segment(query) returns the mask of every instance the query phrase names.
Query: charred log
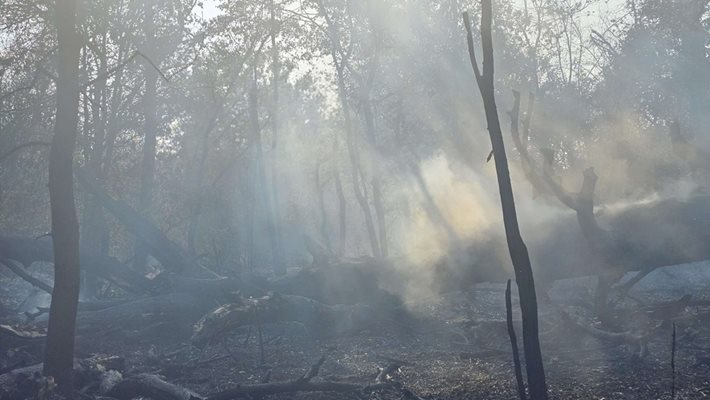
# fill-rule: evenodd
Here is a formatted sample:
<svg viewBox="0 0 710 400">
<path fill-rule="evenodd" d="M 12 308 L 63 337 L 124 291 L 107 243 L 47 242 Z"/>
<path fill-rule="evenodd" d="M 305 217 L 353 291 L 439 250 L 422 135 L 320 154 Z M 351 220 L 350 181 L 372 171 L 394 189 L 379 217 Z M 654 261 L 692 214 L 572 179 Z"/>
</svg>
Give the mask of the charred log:
<svg viewBox="0 0 710 400">
<path fill-rule="evenodd" d="M 217 342 L 230 332 L 244 326 L 269 323 L 292 322 L 298 322 L 303 324 L 313 333 L 320 336 L 339 335 L 375 326 L 382 323 L 395 321 L 401 317 L 399 310 L 395 310 L 384 307 L 375 307 L 362 304 L 348 305 L 343 304 L 329 305 L 301 296 L 271 294 L 260 298 L 241 299 L 240 301 L 222 305 L 214 309 L 202 317 L 196 325 L 192 338 L 192 343 L 198 347 L 202 347 L 209 343 Z"/>
<path fill-rule="evenodd" d="M 166 269 L 178 272 L 194 270 L 194 265 L 180 247 L 168 238 L 158 227 L 127 204 L 110 196 L 88 171 L 81 169 L 77 169 L 76 174 L 78 181 L 84 189 L 95 196 L 96 201 L 117 219 L 148 248 L 150 252 Z"/>
</svg>

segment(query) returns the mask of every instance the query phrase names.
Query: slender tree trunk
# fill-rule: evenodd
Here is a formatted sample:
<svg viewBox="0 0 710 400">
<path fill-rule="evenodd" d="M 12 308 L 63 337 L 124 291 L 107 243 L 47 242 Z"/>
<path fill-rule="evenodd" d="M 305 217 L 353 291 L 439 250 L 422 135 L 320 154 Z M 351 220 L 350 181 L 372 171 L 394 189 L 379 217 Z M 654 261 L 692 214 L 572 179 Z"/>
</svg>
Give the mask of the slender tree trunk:
<svg viewBox="0 0 710 400">
<path fill-rule="evenodd" d="M 282 275 L 286 273 L 286 267 L 279 248 L 276 233 L 276 224 L 271 197 L 269 192 L 264 165 L 263 148 L 259 118 L 258 94 L 256 78 L 256 72 L 255 70 L 251 88 L 249 92 L 249 106 L 250 122 L 256 154 L 255 166 L 257 178 L 254 183 L 257 187 L 256 191 L 260 194 L 260 198 L 266 212 L 267 226 L 267 231 L 271 243 L 273 267 L 275 275 Z"/>
<path fill-rule="evenodd" d="M 339 39 L 332 21 L 326 10 L 322 0 L 318 0 L 319 11 L 326 21 L 328 27 L 329 37 L 331 44 L 331 56 L 336 70 L 338 93 L 342 109 L 346 135 L 346 145 L 351 165 L 350 168 L 355 197 L 363 212 L 368 236 L 374 257 L 381 256 L 380 248 L 371 211 L 367 197 L 361 185 L 361 180 L 365 179 L 360 163 L 360 156 L 355 141 L 355 136 L 353 131 L 351 113 L 347 93 L 343 69 L 345 60 L 338 58 L 340 43 Z"/>
<path fill-rule="evenodd" d="M 73 363 L 76 317 L 80 284 L 79 247 L 79 229 L 73 191 L 73 158 L 77 132 L 79 91 L 78 87 L 79 59 L 81 44 L 76 29 L 77 2 L 73 0 L 57 0 L 55 8 L 58 44 L 58 74 L 56 94 L 57 107 L 55 124 L 49 163 L 49 187 L 55 277 L 48 324 L 48 329 L 43 370 L 45 375 L 54 377 L 63 392 L 70 393 L 73 387 Z"/>
<path fill-rule="evenodd" d="M 272 141 L 270 170 L 271 174 L 272 214 L 275 221 L 281 221 L 280 204 L 278 172 L 279 151 L 280 147 L 278 145 L 280 123 L 279 116 L 279 91 L 280 71 L 281 67 L 279 50 L 276 39 L 278 32 L 278 25 L 276 17 L 276 8 L 274 0 L 270 0 L 271 46 L 271 50 L 272 60 L 271 64 L 272 72 L 272 106 L 271 111 Z M 280 224 L 275 224 L 276 251 L 279 253 L 277 259 L 284 260 L 283 251 L 283 239 Z"/>
<path fill-rule="evenodd" d="M 493 149 L 505 229 L 506 237 L 519 291 L 521 311 L 523 320 L 523 340 L 529 391 L 531 400 L 546 400 L 548 396 L 543 363 L 539 340 L 538 314 L 535 287 L 529 254 L 520 232 L 505 148 L 495 99 L 494 80 L 494 66 L 492 36 L 492 9 L 491 0 L 483 0 L 481 12 L 481 33 L 483 53 L 482 72 L 479 68 L 476 60 L 472 33 L 468 14 L 464 13 L 464 24 L 467 30 L 468 47 L 471 61 L 484 105 L 486 119 Z"/>
<path fill-rule="evenodd" d="M 385 211 L 382 198 L 382 187 L 380 178 L 376 175 L 372 180 L 373 200 L 377 221 L 379 244 L 380 252 L 383 257 L 388 257 L 388 249 Z M 369 97 L 369 91 L 370 85 L 368 83 L 363 95 L 364 109 L 364 116 L 366 125 L 368 141 L 372 150 L 375 151 L 377 148 L 377 143 L 375 135 L 375 130 L 374 117 Z"/>
<path fill-rule="evenodd" d="M 117 124 L 119 112 L 123 91 L 123 79 L 124 69 L 122 68 L 115 73 L 111 91 L 111 96 L 109 104 L 109 111 L 106 123 L 107 136 L 105 146 L 105 152 L 103 155 L 103 160 L 101 169 L 96 171 L 100 179 L 107 179 L 110 175 L 110 171 L 113 159 L 113 153 L 116 137 L 119 131 Z M 123 62 L 127 52 L 127 41 L 123 41 L 119 46 L 119 54 L 117 62 L 119 65 Z"/>
<path fill-rule="evenodd" d="M 157 132 L 157 90 L 158 72 L 147 60 L 144 64 L 145 76 L 145 93 L 143 99 L 144 121 L 144 135 L 143 152 L 140 177 L 139 212 L 149 215 L 152 202 L 155 172 Z M 155 42 L 155 27 L 154 22 L 155 10 L 152 2 L 146 1 L 145 6 L 145 33 L 149 57 L 153 54 L 152 50 Z M 139 270 L 144 269 L 148 253 L 147 249 L 142 243 L 137 242 L 134 249 L 134 266 Z"/>
<path fill-rule="evenodd" d="M 323 185 L 320 176 L 321 163 L 319 160 L 316 164 L 315 173 L 315 180 L 316 192 L 318 197 L 318 201 L 320 214 L 320 227 L 321 235 L 329 252 L 332 252 L 332 245 L 329 233 L 328 232 L 328 222 L 324 196 Z"/>
<path fill-rule="evenodd" d="M 202 183 L 205 178 L 207 161 L 209 153 L 209 143 L 211 132 L 215 129 L 221 110 L 219 106 L 209 119 L 208 124 L 203 134 L 200 146 L 198 163 L 191 178 L 190 193 L 190 213 L 187 232 L 187 250 L 189 255 L 193 258 L 197 256 L 197 237 L 200 217 L 202 210 L 205 196 Z"/>
<path fill-rule="evenodd" d="M 86 204 L 82 221 L 81 232 L 82 246 L 101 257 L 108 256 L 109 242 L 109 229 L 102 210 L 92 195 L 86 194 Z M 106 79 L 101 79 L 94 84 L 92 91 L 92 107 L 93 145 L 89 154 L 88 165 L 92 171 L 101 171 L 106 138 Z M 85 286 L 85 292 L 92 296 L 96 296 L 99 291 L 99 281 L 96 269 L 92 266 L 84 266 Z M 99 67 L 96 76 L 105 76 L 107 72 L 107 59 L 105 54 L 97 54 L 99 58 Z M 99 51 L 106 50 L 106 34 L 104 33 Z"/>
<path fill-rule="evenodd" d="M 336 161 L 334 163 L 333 172 L 334 176 L 336 193 L 338 200 L 339 231 L 339 237 L 338 256 L 344 256 L 347 246 L 347 204 L 344 193 L 340 176 L 339 166 Z M 334 154 L 337 154 L 337 143 L 334 150 Z"/>
</svg>

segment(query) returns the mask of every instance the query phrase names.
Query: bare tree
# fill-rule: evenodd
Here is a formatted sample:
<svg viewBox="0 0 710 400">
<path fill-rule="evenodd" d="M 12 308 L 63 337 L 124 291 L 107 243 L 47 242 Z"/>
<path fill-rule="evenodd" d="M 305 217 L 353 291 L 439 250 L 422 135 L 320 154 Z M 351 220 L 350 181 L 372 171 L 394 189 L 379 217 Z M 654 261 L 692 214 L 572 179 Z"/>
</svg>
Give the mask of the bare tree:
<svg viewBox="0 0 710 400">
<path fill-rule="evenodd" d="M 79 227 L 76 212 L 73 188 L 73 157 L 77 132 L 79 91 L 78 82 L 81 41 L 76 29 L 77 2 L 73 0 L 57 0 L 55 7 L 58 45 L 58 74 L 56 94 L 56 117 L 49 164 L 49 188 L 55 276 L 49 317 L 44 366 L 44 375 L 53 376 L 63 392 L 69 393 L 73 386 L 73 371 L 74 337 L 80 282 L 79 249 Z"/>
<path fill-rule="evenodd" d="M 319 12 L 326 22 L 327 33 L 330 43 L 330 54 L 336 70 L 338 96 L 342 109 L 346 138 L 346 145 L 349 157 L 351 175 L 355 197 L 363 212 L 371 248 L 374 256 L 378 257 L 382 255 L 375 227 L 375 222 L 370 207 L 366 187 L 365 177 L 363 172 L 359 150 L 357 146 L 353 125 L 349 100 L 347 94 L 345 78 L 345 71 L 348 62 L 346 52 L 342 48 L 340 38 L 335 24 L 328 12 L 322 0 L 316 0 Z"/>
<path fill-rule="evenodd" d="M 261 131 L 261 126 L 259 120 L 258 86 L 256 69 L 254 69 L 252 83 L 248 95 L 250 125 L 255 154 L 254 164 L 255 172 L 253 186 L 254 195 L 263 205 L 266 212 L 267 220 L 267 230 L 271 244 L 274 273 L 278 275 L 282 275 L 286 273 L 286 265 L 283 258 L 277 235 L 277 222 L 274 212 L 274 207 L 272 195 L 267 184 L 267 178 L 264 164 L 263 147 Z M 258 197 L 256 194 L 258 190 Z"/>
<path fill-rule="evenodd" d="M 492 9 L 491 0 L 483 0 L 481 12 L 481 34 L 483 53 L 482 70 L 479 69 L 476 59 L 470 21 L 468 13 L 464 13 L 464 22 L 467 32 L 468 48 L 471 62 L 480 93 L 484 103 L 485 113 L 494 154 L 506 236 L 508 247 L 515 273 L 516 280 L 519 290 L 521 311 L 523 322 L 523 340 L 529 391 L 532 400 L 546 400 L 548 396 L 539 338 L 537 302 L 532 267 L 527 249 L 520 232 L 503 138 L 495 99 L 494 78 L 494 64 L 492 38 Z"/>
</svg>

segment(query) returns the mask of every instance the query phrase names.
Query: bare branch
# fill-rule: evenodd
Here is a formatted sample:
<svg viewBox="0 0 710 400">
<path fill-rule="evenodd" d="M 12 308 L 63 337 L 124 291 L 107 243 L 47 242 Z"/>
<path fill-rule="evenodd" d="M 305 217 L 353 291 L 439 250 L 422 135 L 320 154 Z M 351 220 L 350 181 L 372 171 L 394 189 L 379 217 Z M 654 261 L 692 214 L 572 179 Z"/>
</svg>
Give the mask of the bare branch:
<svg viewBox="0 0 710 400">
<path fill-rule="evenodd" d="M 25 148 L 33 146 L 40 146 L 47 147 L 51 145 L 51 142 L 41 141 L 33 141 L 25 143 L 16 146 L 8 151 L 0 155 L 0 163 L 6 159 L 16 152 Z"/>
<path fill-rule="evenodd" d="M 4 258 L 0 258 L 0 264 L 4 265 L 13 272 L 21 278 L 32 285 L 52 295 L 53 289 L 50 285 L 33 276 L 26 271 L 18 261 Z"/>
</svg>

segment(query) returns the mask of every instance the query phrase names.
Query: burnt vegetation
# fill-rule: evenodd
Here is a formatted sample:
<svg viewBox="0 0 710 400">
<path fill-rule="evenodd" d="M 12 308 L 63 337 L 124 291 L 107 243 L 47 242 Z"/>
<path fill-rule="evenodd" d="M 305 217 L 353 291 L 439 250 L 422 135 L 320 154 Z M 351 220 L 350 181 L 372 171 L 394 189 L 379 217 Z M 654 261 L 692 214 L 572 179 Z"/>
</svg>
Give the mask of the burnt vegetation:
<svg viewBox="0 0 710 400">
<path fill-rule="evenodd" d="M 7 0 L 0 2 L 0 399 L 232 400 L 237 399 L 699 399 L 710 395 L 710 136 L 710 3 L 706 0 L 631 1 L 214 0 Z"/>
</svg>

